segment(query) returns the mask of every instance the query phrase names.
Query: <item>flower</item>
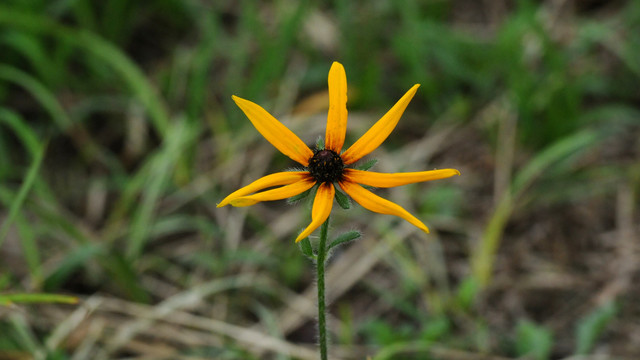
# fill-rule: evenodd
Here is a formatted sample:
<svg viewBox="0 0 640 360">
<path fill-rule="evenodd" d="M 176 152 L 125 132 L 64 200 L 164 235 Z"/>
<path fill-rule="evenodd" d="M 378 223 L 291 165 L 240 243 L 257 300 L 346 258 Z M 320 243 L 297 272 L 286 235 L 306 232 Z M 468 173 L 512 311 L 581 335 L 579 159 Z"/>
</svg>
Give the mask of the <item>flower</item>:
<svg viewBox="0 0 640 360">
<path fill-rule="evenodd" d="M 329 94 L 329 107 L 324 148 L 313 151 L 297 136 L 260 106 L 250 101 L 234 96 L 232 98 L 261 134 L 282 153 L 305 167 L 306 171 L 291 171 L 274 173 L 263 177 L 227 196 L 216 207 L 220 207 L 230 204 L 237 207 L 250 206 L 262 201 L 280 200 L 301 194 L 318 184 L 312 208 L 312 222 L 296 237 L 296 242 L 305 238 L 327 220 L 331 211 L 335 194 L 335 183 L 355 201 L 368 210 L 379 213 L 398 216 L 428 233 L 428 228 L 423 223 L 400 206 L 369 191 L 361 185 L 385 188 L 445 178 L 461 174 L 457 169 L 448 169 L 401 173 L 382 173 L 358 170 L 347 167 L 373 151 L 385 140 L 395 127 L 404 111 L 416 92 L 419 84 L 415 85 L 380 119 L 358 140 L 345 151 L 341 152 L 345 141 L 347 121 L 347 83 L 345 69 L 339 62 L 334 62 L 329 72 L 328 82 Z"/>
</svg>

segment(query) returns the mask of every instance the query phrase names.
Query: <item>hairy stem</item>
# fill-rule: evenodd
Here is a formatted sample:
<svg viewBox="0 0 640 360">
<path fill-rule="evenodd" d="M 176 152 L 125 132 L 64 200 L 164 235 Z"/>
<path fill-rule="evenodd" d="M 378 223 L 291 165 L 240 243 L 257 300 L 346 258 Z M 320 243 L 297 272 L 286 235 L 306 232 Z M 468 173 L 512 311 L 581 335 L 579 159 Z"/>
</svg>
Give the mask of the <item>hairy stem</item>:
<svg viewBox="0 0 640 360">
<path fill-rule="evenodd" d="M 327 251 L 326 245 L 328 232 L 329 218 L 321 225 L 320 239 L 317 252 L 317 283 L 318 315 L 318 336 L 320 351 L 320 356 L 321 360 L 327 360 L 327 345 L 326 322 L 325 295 L 325 267 Z"/>
</svg>

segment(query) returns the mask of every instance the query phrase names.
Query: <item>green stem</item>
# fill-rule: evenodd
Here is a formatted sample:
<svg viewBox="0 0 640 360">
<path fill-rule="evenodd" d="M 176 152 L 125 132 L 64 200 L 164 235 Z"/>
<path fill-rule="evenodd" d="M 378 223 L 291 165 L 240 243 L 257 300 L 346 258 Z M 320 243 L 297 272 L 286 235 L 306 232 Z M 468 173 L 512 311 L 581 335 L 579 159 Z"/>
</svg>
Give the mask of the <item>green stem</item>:
<svg viewBox="0 0 640 360">
<path fill-rule="evenodd" d="M 329 221 L 328 217 L 321 227 L 320 238 L 317 254 L 317 281 L 318 317 L 318 335 L 320 351 L 320 356 L 321 360 L 327 360 L 327 347 L 326 324 L 325 293 L 325 267 L 327 251 L 326 246 Z"/>
</svg>

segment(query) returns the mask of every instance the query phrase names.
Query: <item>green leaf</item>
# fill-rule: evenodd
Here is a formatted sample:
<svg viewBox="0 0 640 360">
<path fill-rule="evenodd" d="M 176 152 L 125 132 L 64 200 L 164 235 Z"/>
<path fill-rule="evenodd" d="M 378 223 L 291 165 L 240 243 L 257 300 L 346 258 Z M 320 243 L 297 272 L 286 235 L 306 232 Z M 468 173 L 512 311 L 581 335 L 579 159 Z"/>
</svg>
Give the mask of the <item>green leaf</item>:
<svg viewBox="0 0 640 360">
<path fill-rule="evenodd" d="M 616 304 L 612 301 L 596 309 L 579 320 L 576 329 L 576 346 L 575 355 L 583 355 L 589 353 L 600 336 L 607 326 L 614 318 L 618 310 Z"/>
<path fill-rule="evenodd" d="M 479 285 L 475 278 L 471 277 L 465 278 L 458 287 L 457 292 L 455 298 L 457 303 L 463 310 L 467 311 L 471 309 L 478 293 L 479 289 Z"/>
<path fill-rule="evenodd" d="M 313 251 L 309 238 L 308 237 L 303 239 L 298 243 L 298 244 L 303 254 L 310 259 L 315 260 L 316 256 Z"/>
<path fill-rule="evenodd" d="M 371 159 L 356 167 L 357 171 L 358 170 L 366 171 L 372 168 L 378 161 L 377 159 Z"/>
<path fill-rule="evenodd" d="M 339 205 L 345 210 L 350 208 L 351 204 L 351 202 L 348 196 L 344 194 L 340 191 L 336 189 L 335 194 L 335 198 Z"/>
<path fill-rule="evenodd" d="M 289 204 L 293 204 L 297 202 L 306 198 L 311 192 L 313 188 L 311 188 L 297 195 L 291 197 L 287 199 L 287 203 Z"/>
<path fill-rule="evenodd" d="M 445 315 L 441 315 L 439 316 L 431 317 L 426 321 L 422 324 L 423 328 L 419 335 L 421 340 L 428 342 L 433 341 L 437 341 L 441 339 L 451 333 L 452 329 L 452 324 L 450 319 Z"/>
<path fill-rule="evenodd" d="M 530 321 L 524 320 L 518 323 L 516 333 L 516 347 L 518 356 L 522 357 L 526 356 L 538 360 L 543 360 L 548 359 L 553 345 L 553 333 L 544 327 Z"/>
<path fill-rule="evenodd" d="M 355 231 L 350 231 L 342 234 L 332 241 L 328 248 L 329 250 L 335 247 L 343 244 L 357 239 L 361 237 L 361 233 L 358 231 L 353 230 Z"/>
<path fill-rule="evenodd" d="M 324 139 L 322 137 L 318 137 L 318 138 L 316 142 L 316 149 L 319 150 L 324 150 L 325 148 Z"/>
</svg>

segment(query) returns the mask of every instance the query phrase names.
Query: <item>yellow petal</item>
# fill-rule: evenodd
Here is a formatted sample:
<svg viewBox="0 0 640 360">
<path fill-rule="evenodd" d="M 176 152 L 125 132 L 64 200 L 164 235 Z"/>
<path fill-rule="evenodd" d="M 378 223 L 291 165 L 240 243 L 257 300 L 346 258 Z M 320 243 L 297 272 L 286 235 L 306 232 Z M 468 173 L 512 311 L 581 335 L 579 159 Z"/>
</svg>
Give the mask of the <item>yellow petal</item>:
<svg viewBox="0 0 640 360">
<path fill-rule="evenodd" d="M 416 92 L 420 85 L 416 84 L 379 120 L 358 140 L 342 154 L 342 158 L 345 165 L 353 163 L 357 161 L 374 150 L 383 143 L 396 126 L 401 116 Z"/>
<path fill-rule="evenodd" d="M 333 151 L 339 154 L 344 143 L 346 133 L 347 121 L 347 83 L 346 74 L 343 66 L 339 62 L 334 62 L 330 70 L 328 79 L 329 99 L 329 108 L 327 122 L 325 144 L 325 148 Z"/>
<path fill-rule="evenodd" d="M 447 169 L 427 171 L 417 172 L 395 173 L 383 173 L 364 171 L 346 168 L 343 173 L 343 178 L 347 181 L 382 188 L 386 188 L 404 185 L 414 183 L 434 180 L 446 178 L 456 175 L 460 175 L 459 171 L 455 169 Z"/>
<path fill-rule="evenodd" d="M 312 209 L 312 221 L 305 230 L 302 231 L 295 241 L 298 242 L 307 237 L 315 230 L 326 221 L 330 214 L 332 208 L 335 191 L 333 184 L 329 183 L 324 183 L 319 186 L 315 197 Z"/>
<path fill-rule="evenodd" d="M 419 220 L 398 205 L 390 201 L 378 196 L 359 185 L 348 181 L 340 181 L 339 183 L 342 189 L 355 201 L 368 210 L 378 213 L 392 215 L 400 217 L 406 220 L 415 226 L 427 233 L 429 232 L 428 228 Z"/>
<path fill-rule="evenodd" d="M 273 145 L 281 152 L 295 161 L 305 166 L 308 166 L 308 161 L 313 155 L 312 150 L 298 137 L 284 125 L 276 119 L 260 106 L 250 101 L 240 98 L 236 96 L 232 96 L 232 98 L 249 119 L 258 131 Z"/>
<path fill-rule="evenodd" d="M 278 188 L 261 192 L 251 195 L 239 197 L 230 200 L 231 205 L 237 207 L 243 207 L 253 205 L 259 202 L 277 200 L 288 198 L 299 194 L 309 189 L 314 186 L 316 182 L 315 179 L 309 178 L 298 181 L 292 184 L 283 186 Z"/>
<path fill-rule="evenodd" d="M 227 206 L 233 199 L 247 195 L 263 189 L 275 186 L 291 184 L 306 179 L 310 179 L 311 177 L 309 173 L 305 171 L 299 171 L 295 172 L 281 172 L 272 174 L 265 176 L 238 190 L 230 194 L 217 205 L 217 207 Z"/>
</svg>

